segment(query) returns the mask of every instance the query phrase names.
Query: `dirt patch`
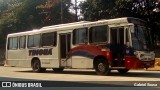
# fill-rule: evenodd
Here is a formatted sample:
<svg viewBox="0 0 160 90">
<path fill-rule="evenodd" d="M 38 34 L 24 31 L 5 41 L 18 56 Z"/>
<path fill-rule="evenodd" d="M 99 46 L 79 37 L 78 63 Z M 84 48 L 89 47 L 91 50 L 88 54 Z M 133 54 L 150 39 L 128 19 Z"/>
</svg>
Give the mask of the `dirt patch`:
<svg viewBox="0 0 160 90">
<path fill-rule="evenodd" d="M 147 70 L 159 71 L 160 71 L 160 58 L 155 58 L 155 64 L 154 68 L 150 68 Z"/>
</svg>

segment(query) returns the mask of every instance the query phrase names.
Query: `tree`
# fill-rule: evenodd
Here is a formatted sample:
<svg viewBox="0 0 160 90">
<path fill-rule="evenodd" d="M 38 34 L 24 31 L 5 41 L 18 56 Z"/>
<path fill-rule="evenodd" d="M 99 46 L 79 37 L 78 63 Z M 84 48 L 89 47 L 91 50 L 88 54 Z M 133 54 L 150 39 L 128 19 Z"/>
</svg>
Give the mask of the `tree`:
<svg viewBox="0 0 160 90">
<path fill-rule="evenodd" d="M 149 27 L 151 27 L 154 34 L 160 34 L 160 17 L 160 12 L 154 12 L 153 10 L 156 8 L 160 8 L 160 2 L 157 0 L 85 0 L 87 1 L 83 3 L 82 2 L 80 6 L 83 14 L 84 14 L 84 19 L 86 20 L 90 20 L 92 21 L 102 19 L 106 19 L 122 17 L 134 17 L 139 18 L 144 20 L 148 22 Z"/>
<path fill-rule="evenodd" d="M 1 0 L 0 9 L 0 48 L 5 46 L 5 42 L 7 33 L 10 33 L 11 32 L 11 28 L 13 32 L 14 30 L 15 32 L 15 28 L 12 28 L 16 21 L 18 20 L 15 18 L 15 13 L 14 15 L 15 11 L 13 10 L 19 7 L 21 3 L 20 0 Z"/>
<path fill-rule="evenodd" d="M 117 0 L 88 0 L 85 2 L 80 4 L 80 9 L 81 7 L 82 12 L 84 15 L 84 19 L 86 20 L 90 20 L 92 21 L 102 19 L 108 18 L 112 18 L 113 14 L 112 16 L 112 10 L 110 9 L 113 9 L 114 4 L 115 6 L 115 1 Z"/>
<path fill-rule="evenodd" d="M 60 16 L 61 18 L 61 5 L 62 5 L 63 9 L 63 23 L 71 22 L 74 21 L 74 14 L 70 13 L 69 10 L 69 6 L 71 2 L 70 0 L 61 0 L 63 1 L 62 4 L 61 3 L 60 0 L 1 0 L 2 4 L 0 4 L 0 47 L 5 46 L 6 36 L 7 34 L 12 33 L 25 31 L 29 30 L 36 29 L 40 28 L 44 26 L 57 24 L 61 23 Z"/>
<path fill-rule="evenodd" d="M 39 14 L 43 16 L 42 23 L 43 21 L 43 25 L 50 25 L 62 23 L 66 23 L 75 21 L 74 17 L 73 19 L 74 16 L 75 15 L 69 12 L 69 8 L 71 4 L 71 0 L 48 0 L 45 4 L 41 4 L 36 7 L 39 11 L 40 10 Z M 62 8 L 62 12 L 61 10 Z"/>
</svg>

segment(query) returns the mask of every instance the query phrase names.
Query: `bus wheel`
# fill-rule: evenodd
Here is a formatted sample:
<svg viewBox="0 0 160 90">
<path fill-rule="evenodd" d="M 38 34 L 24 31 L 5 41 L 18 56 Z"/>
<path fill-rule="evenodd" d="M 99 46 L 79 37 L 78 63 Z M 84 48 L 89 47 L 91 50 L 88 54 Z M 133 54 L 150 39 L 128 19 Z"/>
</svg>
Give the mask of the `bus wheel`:
<svg viewBox="0 0 160 90">
<path fill-rule="evenodd" d="M 108 61 L 107 63 L 106 60 L 102 58 L 98 58 L 100 59 L 97 59 L 94 65 L 97 75 L 108 75 L 110 72 Z"/>
<path fill-rule="evenodd" d="M 63 68 L 53 68 L 53 71 L 56 72 L 61 72 L 65 69 Z"/>
<path fill-rule="evenodd" d="M 34 60 L 32 63 L 32 68 L 33 72 L 37 72 L 37 73 L 46 71 L 46 68 L 41 68 L 41 65 L 39 60 Z"/>
<path fill-rule="evenodd" d="M 128 69 L 118 69 L 118 71 L 120 74 L 124 74 L 128 72 L 130 70 Z"/>
</svg>

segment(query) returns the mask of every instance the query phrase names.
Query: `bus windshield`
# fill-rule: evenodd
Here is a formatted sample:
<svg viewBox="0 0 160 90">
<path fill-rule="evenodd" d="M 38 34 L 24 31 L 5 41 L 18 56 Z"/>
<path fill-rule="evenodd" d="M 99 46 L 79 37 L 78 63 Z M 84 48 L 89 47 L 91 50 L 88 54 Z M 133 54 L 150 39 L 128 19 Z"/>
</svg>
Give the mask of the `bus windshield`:
<svg viewBox="0 0 160 90">
<path fill-rule="evenodd" d="M 153 44 L 152 44 L 150 31 L 147 27 L 143 26 L 136 26 L 135 25 L 134 30 L 135 31 L 131 32 L 132 42 L 133 48 L 136 50 L 153 50 Z"/>
</svg>

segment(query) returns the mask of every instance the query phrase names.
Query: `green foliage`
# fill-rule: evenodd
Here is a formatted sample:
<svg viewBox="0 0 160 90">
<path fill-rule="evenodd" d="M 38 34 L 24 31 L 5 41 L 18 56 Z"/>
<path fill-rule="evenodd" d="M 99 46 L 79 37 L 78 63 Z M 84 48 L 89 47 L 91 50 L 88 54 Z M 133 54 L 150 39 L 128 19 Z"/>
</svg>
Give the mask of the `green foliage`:
<svg viewBox="0 0 160 90">
<path fill-rule="evenodd" d="M 84 14 L 84 19 L 86 20 L 90 20 L 92 21 L 102 19 L 106 19 L 122 17 L 133 17 L 140 18 L 148 22 L 148 25 L 153 29 L 153 33 L 160 34 L 160 16 L 160 12 L 153 12 L 153 8 L 154 9 L 157 7 L 155 6 L 160 4 L 160 2 L 155 2 L 158 0 L 85 0 L 87 1 L 83 3 L 82 2 L 80 6 L 83 14 Z"/>
<path fill-rule="evenodd" d="M 28 30 L 36 29 L 40 28 L 44 26 L 57 24 L 61 23 L 61 4 L 60 0 L 0 0 L 0 47 L 4 46 L 5 44 L 7 34 L 11 33 L 20 32 Z M 71 14 L 69 11 L 69 6 L 71 2 L 70 0 L 62 0 L 63 14 L 63 23 L 70 22 L 72 22 L 74 19 L 74 14 Z"/>
<path fill-rule="evenodd" d="M 19 32 L 39 28 L 50 25 L 57 24 L 61 23 L 61 7 L 62 4 L 63 9 L 62 7 L 63 14 L 62 12 L 63 18 L 63 23 L 65 23 L 75 21 L 75 15 L 69 12 L 69 8 L 72 4 L 71 5 L 71 0 L 6 0 L 0 0 L 0 48 L 2 45 L 1 46 L 2 42 L 4 44 L 5 43 L 6 35 L 10 33 L 17 32 Z M 158 36 L 160 33 L 160 12 L 153 12 L 153 10 L 158 4 L 155 2 L 158 0 L 86 0 L 85 2 L 80 4 L 80 6 L 81 10 L 84 15 L 84 20 L 88 20 L 93 21 L 101 19 L 107 19 L 121 17 L 135 17 L 140 18 L 148 22 L 148 25 L 153 29 L 153 33 L 157 34 Z"/>
<path fill-rule="evenodd" d="M 115 1 L 117 0 L 88 0 L 85 2 L 80 4 L 81 9 L 83 14 L 84 14 L 84 19 L 87 20 L 92 20 L 90 21 L 94 20 L 97 20 L 107 18 L 111 18 L 113 16 L 112 13 L 111 9 L 112 9 L 115 4 Z"/>
<path fill-rule="evenodd" d="M 49 0 L 45 3 L 47 4 L 42 4 L 37 6 L 37 8 L 39 11 L 39 15 L 41 15 L 43 19 L 42 20 L 44 26 L 46 26 L 56 24 L 62 23 L 61 20 L 61 4 L 60 0 Z M 70 6 L 71 0 L 62 0 L 62 15 L 63 23 L 71 22 L 74 21 L 73 15 L 74 17 L 74 15 L 69 12 L 69 8 Z"/>
</svg>

